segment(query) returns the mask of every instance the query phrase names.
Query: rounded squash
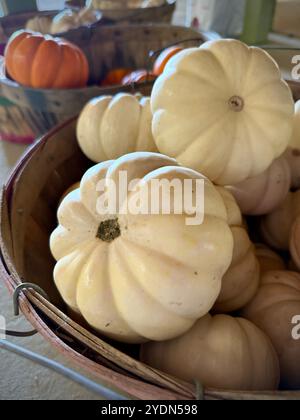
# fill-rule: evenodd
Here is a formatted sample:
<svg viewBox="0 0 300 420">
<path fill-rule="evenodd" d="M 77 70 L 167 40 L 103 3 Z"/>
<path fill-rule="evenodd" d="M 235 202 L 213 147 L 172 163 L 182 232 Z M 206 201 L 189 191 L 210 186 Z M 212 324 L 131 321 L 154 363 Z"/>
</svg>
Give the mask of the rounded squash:
<svg viewBox="0 0 300 420">
<path fill-rule="evenodd" d="M 263 237 L 267 244 L 274 248 L 282 250 L 289 250 L 290 240 L 290 236 L 293 224 L 300 214 L 300 190 L 293 192 L 289 192 L 283 203 L 271 213 L 263 217 L 261 223 L 261 232 Z"/>
<path fill-rule="evenodd" d="M 284 156 L 289 166 L 291 174 L 291 188 L 294 189 L 299 189 L 300 187 L 300 146 L 299 148 L 293 147 L 289 147 L 284 154 Z"/>
<path fill-rule="evenodd" d="M 281 368 L 281 386 L 286 389 L 300 389 L 300 342 L 293 339 L 292 334 L 293 325 L 292 320 L 295 316 L 300 315 L 300 276 L 298 273 L 286 271 L 271 271 L 264 274 L 261 281 L 261 285 L 257 294 L 254 299 L 242 312 L 243 316 L 253 322 L 269 336 L 278 354 Z"/>
<path fill-rule="evenodd" d="M 110 71 L 107 74 L 101 83 L 101 86 L 106 86 L 121 85 L 124 78 L 126 76 L 132 72 L 132 70 L 124 68 L 118 68 Z"/>
<path fill-rule="evenodd" d="M 221 389 L 256 391 L 261 390 L 276 390 L 279 383 L 279 365 L 276 353 L 268 337 L 252 323 L 242 318 L 235 318 L 225 315 L 217 315 L 213 317 L 209 314 L 198 321 L 189 331 L 182 336 L 173 340 L 157 343 L 151 342 L 143 345 L 141 351 L 141 360 L 153 367 L 186 381 L 193 382 L 197 379 L 206 387 Z"/>
<path fill-rule="evenodd" d="M 77 137 L 79 145 L 86 156 L 94 162 L 99 162 L 111 159 L 115 159 L 125 154 L 137 151 L 145 151 L 154 152 L 157 150 L 152 136 L 151 127 L 152 116 L 150 106 L 150 99 L 145 97 L 136 96 L 121 93 L 115 96 L 102 96 L 94 99 L 87 103 L 80 115 L 77 125 Z"/>
<path fill-rule="evenodd" d="M 55 283 L 64 300 L 71 309 L 79 312 L 92 327 L 110 337 L 125 342 L 138 342 L 171 339 L 187 331 L 196 321 L 211 309 L 220 292 L 222 276 L 229 267 L 232 257 L 233 241 L 223 201 L 212 183 L 197 172 L 178 166 L 175 160 L 159 154 L 139 152 L 127 155 L 114 161 L 103 162 L 93 167 L 83 176 L 80 187 L 65 198 L 58 210 L 59 225 L 51 236 L 50 245 L 53 255 L 57 262 L 54 272 Z M 189 207 L 184 214 L 163 214 L 160 200 L 158 214 L 135 214 L 124 211 L 127 201 L 139 201 L 141 189 L 149 186 L 153 180 L 191 180 L 194 186 L 197 180 L 203 180 L 205 199 L 203 224 L 186 225 L 186 217 L 193 209 Z M 107 197 L 98 187 L 100 182 L 108 186 L 114 180 L 117 193 L 121 185 L 119 177 L 126 172 L 128 182 L 138 179 L 135 190 L 120 198 L 116 211 L 99 212 Z M 194 187 L 192 196 L 194 200 L 198 188 Z"/>
<path fill-rule="evenodd" d="M 198 48 L 187 49 L 175 55 L 168 63 L 163 73 L 155 83 L 151 97 L 153 116 L 153 133 L 159 151 L 177 159 L 180 164 L 198 170 L 217 184 L 226 185 L 233 185 L 261 173 L 267 169 L 273 161 L 283 153 L 287 147 L 292 131 L 292 118 L 294 110 L 293 98 L 289 87 L 281 77 L 280 69 L 273 59 L 264 50 L 254 47 L 249 47 L 238 40 L 220 40 L 205 43 Z"/>
<path fill-rule="evenodd" d="M 12 35 L 7 45 L 5 52 L 5 61 L 6 69 L 10 77 L 19 83 L 34 88 L 77 88 L 86 86 L 89 75 L 89 68 L 87 60 L 82 50 L 73 44 L 62 39 L 27 31 L 21 30 Z"/>
<path fill-rule="evenodd" d="M 268 169 L 261 174 L 258 175 L 233 186 L 228 187 L 231 192 L 234 196 L 243 214 L 248 215 L 261 215 L 270 213 L 284 201 L 290 189 L 291 181 L 291 172 L 287 160 L 282 156 L 274 161 Z"/>
<path fill-rule="evenodd" d="M 124 85 L 124 86 L 138 83 L 151 82 L 155 80 L 156 79 L 156 75 L 155 75 L 151 72 L 150 72 L 145 69 L 141 69 L 132 72 L 124 76 L 122 80 L 122 85 Z"/>
<path fill-rule="evenodd" d="M 223 277 L 222 282 L 222 286 L 220 294 L 213 308 L 214 312 L 223 313 L 227 313 L 235 311 L 245 306 L 254 296 L 257 290 L 259 283 L 260 273 L 259 264 L 255 254 L 255 248 L 253 244 L 250 240 L 247 231 L 242 225 L 242 216 L 235 200 L 231 193 L 222 187 L 217 188 L 222 197 L 227 211 L 228 221 L 233 237 L 234 244 L 232 261 L 229 268 Z"/>
</svg>

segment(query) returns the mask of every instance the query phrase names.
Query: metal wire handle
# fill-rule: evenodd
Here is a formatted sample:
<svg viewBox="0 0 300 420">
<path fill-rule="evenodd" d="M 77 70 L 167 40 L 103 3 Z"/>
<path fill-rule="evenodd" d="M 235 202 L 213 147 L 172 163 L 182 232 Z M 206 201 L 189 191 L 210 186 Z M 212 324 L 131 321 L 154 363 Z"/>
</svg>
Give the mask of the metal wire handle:
<svg viewBox="0 0 300 420">
<path fill-rule="evenodd" d="M 23 290 L 32 289 L 34 290 L 41 295 L 46 299 L 49 300 L 49 298 L 45 291 L 37 285 L 36 284 L 25 282 L 27 283 L 22 283 L 17 286 L 13 293 L 13 298 L 12 296 L 14 313 L 15 316 L 19 316 L 20 312 L 19 304 L 19 300 L 20 294 Z M 30 337 L 38 333 L 36 330 L 26 331 L 17 331 L 5 329 L 5 330 L 0 329 L 0 334 L 9 336 L 14 337 Z"/>
</svg>

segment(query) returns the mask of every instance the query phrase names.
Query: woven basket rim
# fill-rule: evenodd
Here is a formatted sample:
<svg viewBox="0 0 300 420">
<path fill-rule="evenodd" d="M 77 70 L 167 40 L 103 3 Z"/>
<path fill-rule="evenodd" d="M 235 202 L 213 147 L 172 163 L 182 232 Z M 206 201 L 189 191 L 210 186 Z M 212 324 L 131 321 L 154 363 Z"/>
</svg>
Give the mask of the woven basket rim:
<svg viewBox="0 0 300 420">
<path fill-rule="evenodd" d="M 66 356 L 70 357 L 83 368 L 101 378 L 107 385 L 118 389 L 123 393 L 128 395 L 128 384 L 130 384 L 131 395 L 135 398 L 145 399 L 145 388 L 149 393 L 150 399 L 181 399 L 196 399 L 196 388 L 192 385 L 189 386 L 190 392 L 190 398 L 185 394 L 177 393 L 160 387 L 155 384 L 146 382 L 140 378 L 133 378 L 107 368 L 99 363 L 95 362 L 74 350 L 58 337 L 53 330 L 49 328 L 38 313 L 33 302 L 37 294 L 30 291 L 21 296 L 20 303 L 21 311 L 28 320 L 41 334 L 47 340 Z M 46 143 L 51 140 L 52 136 L 57 133 L 63 128 L 74 122 L 78 117 L 74 117 L 63 123 L 57 126 L 43 136 L 33 145 L 28 150 L 21 158 L 14 168 L 2 190 L 0 222 L 2 226 L 4 213 L 3 209 L 5 206 L 9 215 L 11 201 L 13 198 L 15 183 L 23 169 L 27 164 L 31 157 L 40 148 Z M 234 399 L 239 400 L 258 399 L 289 400 L 291 399 L 300 400 L 300 391 L 289 391 L 263 392 L 205 389 L 204 392 L 204 399 Z M 0 276 L 8 288 L 11 294 L 21 279 L 17 279 L 10 267 L 13 265 L 13 261 L 6 251 L 6 242 L 1 230 L 0 237 Z M 143 386 L 144 390 L 138 390 Z"/>
</svg>

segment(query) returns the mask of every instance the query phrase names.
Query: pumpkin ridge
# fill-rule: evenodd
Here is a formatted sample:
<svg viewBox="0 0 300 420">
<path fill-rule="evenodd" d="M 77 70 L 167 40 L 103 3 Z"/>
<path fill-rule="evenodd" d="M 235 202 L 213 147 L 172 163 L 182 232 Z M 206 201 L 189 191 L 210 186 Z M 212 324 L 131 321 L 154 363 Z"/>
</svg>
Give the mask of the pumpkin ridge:
<svg viewBox="0 0 300 420">
<path fill-rule="evenodd" d="M 197 322 L 193 317 L 189 318 L 181 315 L 175 312 L 170 310 L 170 308 L 165 306 L 162 302 L 158 300 L 147 290 L 146 292 L 149 300 L 149 297 L 153 303 L 159 307 L 161 307 L 166 314 L 170 316 L 175 317 L 179 320 L 190 322 Z M 128 270 L 130 274 L 130 281 L 133 281 L 137 288 L 142 285 L 141 284 L 138 278 L 134 273 L 127 261 L 124 254 L 119 251 L 118 246 L 115 245 L 114 250 L 118 253 L 118 258 L 122 260 L 124 265 Z M 119 311 L 118 305 L 114 296 L 114 299 L 116 303 L 116 307 L 118 312 L 122 317 L 123 320 L 130 326 L 131 330 L 135 332 L 138 335 L 148 340 L 152 338 L 144 335 L 143 335 L 136 330 L 129 322 L 125 317 L 123 313 Z M 114 289 L 111 283 L 111 287 L 114 295 Z M 123 239 L 124 242 L 124 238 Z"/>
</svg>

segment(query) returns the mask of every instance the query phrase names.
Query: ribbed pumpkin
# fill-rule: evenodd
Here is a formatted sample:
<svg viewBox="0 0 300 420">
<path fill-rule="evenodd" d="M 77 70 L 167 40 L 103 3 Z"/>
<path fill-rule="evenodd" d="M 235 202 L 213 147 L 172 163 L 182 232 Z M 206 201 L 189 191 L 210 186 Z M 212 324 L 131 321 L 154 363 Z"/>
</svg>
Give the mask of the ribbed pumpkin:
<svg viewBox="0 0 300 420">
<path fill-rule="evenodd" d="M 255 254 L 255 249 L 254 245 L 250 240 L 247 231 L 242 225 L 242 216 L 235 200 L 231 193 L 223 187 L 217 187 L 218 191 L 222 197 L 227 211 L 228 221 L 233 237 L 234 243 L 232 263 L 223 277 L 222 282 L 222 287 L 221 292 L 213 309 L 217 313 L 228 313 L 239 309 L 246 305 L 254 296 L 257 290 L 259 283 L 260 273 L 259 264 Z"/>
<path fill-rule="evenodd" d="M 81 49 L 71 43 L 59 38 L 54 38 L 48 35 L 21 30 L 12 35 L 7 45 L 5 52 L 5 59 L 6 71 L 11 78 L 23 85 L 35 88 L 78 88 L 86 85 L 89 77 L 89 68 L 87 60 Z"/>
<path fill-rule="evenodd" d="M 252 302 L 243 310 L 242 315 L 251 321 L 264 331 L 270 338 L 278 354 L 281 368 L 281 385 L 286 389 L 300 389 L 300 341 L 293 339 L 292 334 L 293 325 L 292 321 L 294 317 L 300 315 L 300 274 L 294 272 L 284 271 L 271 271 L 264 274 L 261 281 L 261 285 L 257 294 Z"/>
<path fill-rule="evenodd" d="M 121 341 L 130 342 L 141 342 L 147 340 L 161 340 L 173 338 L 188 330 L 196 321 L 211 309 L 220 292 L 222 278 L 229 266 L 232 258 L 233 239 L 227 220 L 226 210 L 222 199 L 211 182 L 195 171 L 178 166 L 175 160 L 159 154 L 139 152 L 127 155 L 116 160 L 101 163 L 91 168 L 84 176 L 78 189 L 70 193 L 63 201 L 58 210 L 59 225 L 51 237 L 50 246 L 57 263 L 54 272 L 55 283 L 63 298 L 70 308 L 82 314 L 90 325 L 104 334 Z M 135 214 L 123 211 L 127 202 L 140 200 L 141 189 L 150 186 L 153 180 L 191 180 L 193 184 L 193 201 L 197 190 L 195 186 L 196 180 L 203 180 L 205 199 L 203 224 L 186 225 L 186 217 L 195 210 L 189 208 L 182 214 L 163 214 L 162 202 L 158 201 L 159 211 L 154 214 Z M 127 172 L 128 184 L 139 179 L 134 191 L 129 191 L 121 196 L 117 210 L 103 213 L 98 207 L 107 197 L 98 187 L 100 182 L 110 185 L 113 180 L 118 194 L 120 183 L 119 176 Z M 167 199 L 168 195 L 162 191 L 162 195 Z"/>
</svg>

